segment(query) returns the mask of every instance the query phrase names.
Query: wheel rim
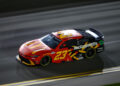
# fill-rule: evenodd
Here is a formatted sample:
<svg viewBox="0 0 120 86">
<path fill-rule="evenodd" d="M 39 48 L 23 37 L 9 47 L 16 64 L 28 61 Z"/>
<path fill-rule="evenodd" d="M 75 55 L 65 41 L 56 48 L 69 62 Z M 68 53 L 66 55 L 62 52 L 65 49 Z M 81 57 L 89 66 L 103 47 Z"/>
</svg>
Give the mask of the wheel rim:
<svg viewBox="0 0 120 86">
<path fill-rule="evenodd" d="M 90 48 L 87 50 L 86 57 L 87 58 L 93 58 L 96 54 L 96 50 L 92 48 Z"/>
<path fill-rule="evenodd" d="M 90 57 L 94 54 L 94 50 L 93 49 L 90 49 L 89 51 L 88 49 L 87 56 Z"/>
<path fill-rule="evenodd" d="M 44 66 L 48 65 L 49 64 L 51 60 L 50 61 L 50 57 L 43 57 L 41 61 L 41 65 Z"/>
</svg>

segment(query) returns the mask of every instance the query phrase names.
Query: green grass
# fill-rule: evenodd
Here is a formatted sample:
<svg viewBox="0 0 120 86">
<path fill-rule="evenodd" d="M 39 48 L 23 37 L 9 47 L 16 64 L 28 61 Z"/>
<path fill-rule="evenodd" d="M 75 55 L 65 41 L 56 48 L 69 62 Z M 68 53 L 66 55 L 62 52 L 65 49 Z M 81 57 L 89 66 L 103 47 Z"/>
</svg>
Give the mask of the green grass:
<svg viewBox="0 0 120 86">
<path fill-rule="evenodd" d="M 120 86 L 120 83 L 116 83 L 112 84 L 104 85 L 105 86 Z"/>
</svg>

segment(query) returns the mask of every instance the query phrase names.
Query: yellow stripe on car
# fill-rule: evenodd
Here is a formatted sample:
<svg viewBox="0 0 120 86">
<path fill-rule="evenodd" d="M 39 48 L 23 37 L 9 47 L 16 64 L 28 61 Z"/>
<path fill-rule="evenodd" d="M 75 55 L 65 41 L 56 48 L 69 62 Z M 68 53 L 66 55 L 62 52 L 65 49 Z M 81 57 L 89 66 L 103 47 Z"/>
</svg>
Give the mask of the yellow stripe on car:
<svg viewBox="0 0 120 86">
<path fill-rule="evenodd" d="M 24 61 L 22 61 L 23 64 L 28 65 L 34 66 L 35 64 L 33 61 L 29 60 L 30 63 L 28 63 Z"/>
<path fill-rule="evenodd" d="M 86 53 L 86 51 L 80 50 L 78 51 L 81 53 Z"/>
<path fill-rule="evenodd" d="M 32 49 L 38 47 L 42 44 L 40 43 L 31 47 L 29 48 Z"/>
</svg>

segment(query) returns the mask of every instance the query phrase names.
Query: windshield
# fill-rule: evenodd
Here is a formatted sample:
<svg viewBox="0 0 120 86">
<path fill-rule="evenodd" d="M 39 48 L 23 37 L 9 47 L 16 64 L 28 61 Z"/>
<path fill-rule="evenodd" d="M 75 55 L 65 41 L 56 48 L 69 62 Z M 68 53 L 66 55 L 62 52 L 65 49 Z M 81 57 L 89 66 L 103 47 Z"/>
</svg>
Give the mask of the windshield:
<svg viewBox="0 0 120 86">
<path fill-rule="evenodd" d="M 55 37 L 54 35 L 50 34 L 46 36 L 42 39 L 42 43 L 43 42 L 48 46 L 51 48 L 55 49 L 61 41 L 61 40 Z"/>
</svg>

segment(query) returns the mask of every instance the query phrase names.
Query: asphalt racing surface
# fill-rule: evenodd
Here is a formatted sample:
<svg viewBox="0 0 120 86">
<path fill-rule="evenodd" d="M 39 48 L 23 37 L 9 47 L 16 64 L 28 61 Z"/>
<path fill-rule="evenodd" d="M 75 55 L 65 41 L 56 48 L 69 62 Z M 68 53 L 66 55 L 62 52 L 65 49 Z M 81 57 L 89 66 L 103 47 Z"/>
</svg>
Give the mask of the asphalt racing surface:
<svg viewBox="0 0 120 86">
<path fill-rule="evenodd" d="M 76 73 L 85 72 L 93 70 L 98 70 L 98 69 L 102 70 L 104 68 L 108 68 L 113 67 L 120 66 L 120 14 L 120 2 L 114 2 L 110 3 L 107 3 L 92 5 L 83 6 L 79 7 L 69 8 L 57 10 L 43 12 L 33 13 L 25 15 L 16 16 L 0 18 L 0 84 L 14 83 L 15 82 L 30 80 L 39 78 L 43 78 L 61 75 L 71 74 Z M 18 49 L 22 43 L 26 42 L 26 41 L 34 39 L 39 38 L 51 32 L 59 30 L 75 28 L 79 28 L 78 27 L 82 29 L 87 29 L 90 27 L 94 28 L 100 31 L 104 34 L 105 38 L 105 52 L 99 54 L 93 59 L 77 61 L 70 63 L 72 62 L 67 62 L 59 64 L 50 64 L 49 66 L 45 67 L 28 67 L 17 62 L 15 58 L 18 53 L 17 54 Z M 120 77 L 118 73 L 118 78 L 120 81 Z"/>
</svg>

